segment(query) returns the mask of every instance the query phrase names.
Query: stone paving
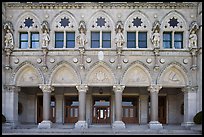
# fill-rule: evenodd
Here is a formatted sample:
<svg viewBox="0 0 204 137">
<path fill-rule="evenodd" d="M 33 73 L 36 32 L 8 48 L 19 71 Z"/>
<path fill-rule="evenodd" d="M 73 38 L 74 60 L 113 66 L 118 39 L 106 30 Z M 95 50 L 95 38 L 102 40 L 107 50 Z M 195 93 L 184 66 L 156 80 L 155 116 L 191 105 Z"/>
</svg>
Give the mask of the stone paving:
<svg viewBox="0 0 204 137">
<path fill-rule="evenodd" d="M 53 124 L 51 129 L 39 129 L 38 130 L 37 125 L 32 124 L 34 125 L 20 125 L 13 129 L 9 128 L 4 125 L 2 125 L 2 135 L 148 135 L 160 135 L 158 134 L 167 135 L 202 135 L 202 125 L 196 126 L 189 128 L 188 129 L 179 125 L 163 125 L 163 129 L 157 130 L 155 130 L 149 129 L 148 125 L 126 125 L 125 129 L 116 130 L 112 130 L 111 125 L 90 125 L 88 129 L 81 130 L 77 129 L 74 128 L 74 125 L 71 125 Z"/>
</svg>

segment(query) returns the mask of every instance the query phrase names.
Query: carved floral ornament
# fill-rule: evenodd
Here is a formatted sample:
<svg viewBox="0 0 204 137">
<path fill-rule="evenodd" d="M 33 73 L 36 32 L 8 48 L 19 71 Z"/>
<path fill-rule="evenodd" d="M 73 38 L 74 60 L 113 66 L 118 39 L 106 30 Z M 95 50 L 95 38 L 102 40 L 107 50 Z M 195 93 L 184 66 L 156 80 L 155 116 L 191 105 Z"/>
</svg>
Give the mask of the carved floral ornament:
<svg viewBox="0 0 204 137">
<path fill-rule="evenodd" d="M 163 87 L 160 85 L 150 85 L 148 88 L 148 92 L 149 90 L 152 94 L 154 92 L 159 93 L 159 90 Z"/>
<path fill-rule="evenodd" d="M 113 91 L 116 92 L 123 92 L 123 91 L 125 87 L 124 85 L 114 85 L 113 87 Z"/>
<path fill-rule="evenodd" d="M 53 90 L 54 92 L 54 87 L 50 85 L 42 84 L 38 86 L 40 87 L 39 88 L 44 92 L 50 92 L 50 94 Z"/>
<path fill-rule="evenodd" d="M 88 86 L 83 84 L 81 85 L 77 85 L 76 87 L 79 92 L 86 92 L 88 90 Z"/>
</svg>

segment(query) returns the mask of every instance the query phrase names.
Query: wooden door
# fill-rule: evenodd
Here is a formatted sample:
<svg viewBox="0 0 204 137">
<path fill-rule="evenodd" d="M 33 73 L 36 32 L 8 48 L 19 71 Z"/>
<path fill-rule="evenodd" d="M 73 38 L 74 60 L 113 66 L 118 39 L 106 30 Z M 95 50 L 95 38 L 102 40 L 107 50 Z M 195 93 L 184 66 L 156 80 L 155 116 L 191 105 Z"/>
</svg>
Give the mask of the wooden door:
<svg viewBox="0 0 204 137">
<path fill-rule="evenodd" d="M 139 114 L 138 101 L 138 97 L 128 96 L 123 96 L 122 107 L 122 121 L 125 123 L 138 123 L 139 121 L 138 112 Z"/>
<path fill-rule="evenodd" d="M 159 96 L 158 99 L 158 119 L 160 123 L 165 124 L 166 124 L 166 96 Z"/>
<path fill-rule="evenodd" d="M 78 97 L 76 96 L 67 96 L 69 97 L 65 97 L 64 112 L 64 123 L 76 123 L 78 121 L 79 111 L 79 106 Z"/>
<path fill-rule="evenodd" d="M 95 124 L 110 124 L 111 120 L 111 116 L 110 97 L 106 96 L 96 96 L 98 97 L 93 97 L 93 113 L 92 122 Z"/>
</svg>

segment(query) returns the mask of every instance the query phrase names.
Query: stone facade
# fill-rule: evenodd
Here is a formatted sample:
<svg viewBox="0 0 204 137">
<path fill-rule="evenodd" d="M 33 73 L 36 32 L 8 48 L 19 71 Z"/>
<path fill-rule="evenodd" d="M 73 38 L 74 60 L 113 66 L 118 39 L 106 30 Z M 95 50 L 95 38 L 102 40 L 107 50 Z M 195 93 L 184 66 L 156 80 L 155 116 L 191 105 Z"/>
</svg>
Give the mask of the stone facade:
<svg viewBox="0 0 204 137">
<path fill-rule="evenodd" d="M 38 128 L 51 128 L 52 121 L 48 116 L 52 113 L 56 123 L 66 123 L 65 100 L 66 95 L 69 99 L 75 96 L 78 98 L 78 105 L 77 122 L 75 122 L 75 128 L 88 128 L 89 125 L 94 124 L 94 107 L 93 103 L 95 98 L 107 96 L 110 98 L 110 123 L 113 128 L 125 128 L 127 121 L 123 120 L 125 113 L 123 107 L 124 98 L 133 97 L 138 98 L 136 112 L 138 119 L 135 123 L 140 124 L 149 124 L 149 127 L 155 129 L 162 128 L 162 124 L 181 124 L 187 126 L 193 124 L 193 116 L 198 112 L 202 110 L 202 2 L 174 2 L 170 3 L 156 2 L 142 3 L 138 2 L 130 3 L 123 2 L 119 3 L 109 2 L 105 3 L 101 2 L 97 3 L 86 2 L 82 3 L 56 2 L 27 2 L 23 3 L 17 2 L 6 2 L 2 4 L 2 79 L 2 113 L 7 117 L 7 122 L 15 126 L 17 123 L 39 123 Z M 66 48 L 66 41 L 62 41 L 63 48 L 56 48 L 57 32 L 62 32 L 64 40 L 68 37 L 67 32 L 74 32 L 74 47 L 70 48 Z M 182 48 L 176 48 L 174 45 L 170 48 L 164 48 L 164 33 L 167 32 L 172 36 L 170 43 L 177 43 L 175 36 L 177 32 L 182 33 Z M 134 32 L 135 36 L 135 48 L 128 48 L 128 32 Z M 110 33 L 110 48 L 103 48 L 103 38 L 104 32 Z M 146 48 L 140 48 L 140 32 L 146 32 Z M 43 96 L 43 119 L 39 121 L 39 96 Z M 99 36 L 99 47 L 93 48 L 93 37 L 92 32 L 98 32 Z M 32 37 L 34 32 L 37 32 L 39 37 L 37 39 L 38 47 L 33 48 L 31 43 L 35 42 Z M 160 97 L 165 97 L 164 112 L 161 111 L 160 102 Z M 53 96 L 55 99 L 54 112 L 49 111 Z M 18 103 L 22 103 L 22 113 L 18 114 Z M 160 122 L 161 113 L 164 114 L 165 122 Z M 20 38 L 21 33 L 28 35 L 27 39 Z M 22 42 L 27 42 L 26 48 L 20 47 Z M 196 40 L 191 39 L 191 34 L 195 34 Z M 183 103 L 184 112 L 181 112 Z"/>
</svg>

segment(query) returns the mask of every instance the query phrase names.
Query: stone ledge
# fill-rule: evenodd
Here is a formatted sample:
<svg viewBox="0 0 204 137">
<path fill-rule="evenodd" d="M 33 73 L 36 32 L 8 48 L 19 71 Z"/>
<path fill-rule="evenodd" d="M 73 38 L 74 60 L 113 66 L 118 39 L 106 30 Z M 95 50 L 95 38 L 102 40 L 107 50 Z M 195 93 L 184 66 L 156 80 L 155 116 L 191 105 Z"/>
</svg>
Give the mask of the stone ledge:
<svg viewBox="0 0 204 137">
<path fill-rule="evenodd" d="M 149 128 L 152 129 L 163 129 L 163 127 L 161 123 L 157 121 L 150 121 L 149 124 Z"/>
</svg>

